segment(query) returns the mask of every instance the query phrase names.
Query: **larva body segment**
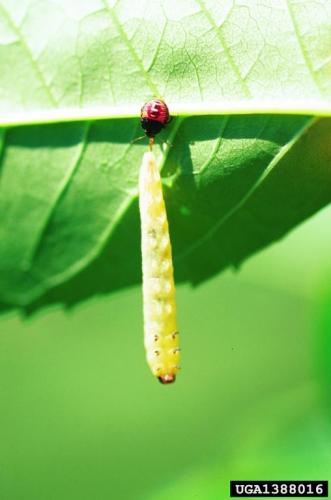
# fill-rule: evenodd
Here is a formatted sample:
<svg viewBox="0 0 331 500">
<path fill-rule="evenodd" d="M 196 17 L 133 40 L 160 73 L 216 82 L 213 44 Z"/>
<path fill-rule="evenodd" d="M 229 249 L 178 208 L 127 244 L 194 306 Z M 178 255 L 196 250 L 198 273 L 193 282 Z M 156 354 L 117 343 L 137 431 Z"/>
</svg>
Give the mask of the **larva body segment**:
<svg viewBox="0 0 331 500">
<path fill-rule="evenodd" d="M 163 197 L 161 180 L 154 154 L 150 152 L 146 152 L 143 157 L 140 173 L 139 184 L 139 199 L 141 223 L 141 239 L 143 282 L 144 334 L 144 339 L 147 361 L 153 374 L 163 383 L 170 383 L 175 381 L 176 374 L 179 368 L 179 357 L 178 336 L 176 321 L 175 287 L 174 285 L 172 256 L 166 211 Z"/>
</svg>

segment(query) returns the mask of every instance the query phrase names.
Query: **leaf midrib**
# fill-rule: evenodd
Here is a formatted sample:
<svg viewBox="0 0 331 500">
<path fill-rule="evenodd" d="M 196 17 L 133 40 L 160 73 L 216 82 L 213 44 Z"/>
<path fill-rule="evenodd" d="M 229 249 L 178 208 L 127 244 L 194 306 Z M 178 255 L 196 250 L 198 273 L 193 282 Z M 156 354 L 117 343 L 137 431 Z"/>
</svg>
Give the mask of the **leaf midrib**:
<svg viewBox="0 0 331 500">
<path fill-rule="evenodd" d="M 258 115 L 262 114 L 331 117 L 331 100 L 322 99 L 301 99 L 295 100 L 291 99 L 271 99 L 231 100 L 215 102 L 210 101 L 181 103 L 175 102 L 167 102 L 171 115 L 185 117 L 193 116 L 222 115 Z M 74 107 L 70 108 L 45 109 L 21 112 L 0 113 L 0 128 L 35 125 L 89 121 L 98 121 L 108 119 L 116 119 L 139 118 L 140 114 L 141 103 L 136 105 L 100 106 L 94 106 L 83 108 Z"/>
</svg>

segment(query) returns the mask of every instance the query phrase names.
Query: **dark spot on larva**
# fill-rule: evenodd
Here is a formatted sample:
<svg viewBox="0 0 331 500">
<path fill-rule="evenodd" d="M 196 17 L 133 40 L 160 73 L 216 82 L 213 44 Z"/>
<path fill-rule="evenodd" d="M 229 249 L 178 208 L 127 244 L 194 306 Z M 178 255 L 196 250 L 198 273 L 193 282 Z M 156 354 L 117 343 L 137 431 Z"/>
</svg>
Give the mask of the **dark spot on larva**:
<svg viewBox="0 0 331 500">
<path fill-rule="evenodd" d="M 154 340 L 156 343 L 159 339 L 159 336 L 158 335 L 154 335 Z"/>
<path fill-rule="evenodd" d="M 175 382 L 176 378 L 175 374 L 164 374 L 166 375 L 159 376 L 158 379 L 162 384 L 170 384 L 174 382 Z"/>
<path fill-rule="evenodd" d="M 149 237 L 156 238 L 156 230 L 154 228 L 150 228 L 152 229 L 149 229 L 147 233 Z"/>
<path fill-rule="evenodd" d="M 173 350 L 173 354 L 175 354 L 181 351 L 181 349 L 180 348 L 176 348 L 174 349 Z"/>
<path fill-rule="evenodd" d="M 175 331 L 172 335 L 172 338 L 175 339 L 177 335 L 178 337 L 179 333 L 178 330 L 176 333 Z"/>
<path fill-rule="evenodd" d="M 159 356 L 160 352 L 159 350 L 155 350 L 154 352 L 156 356 Z"/>
</svg>

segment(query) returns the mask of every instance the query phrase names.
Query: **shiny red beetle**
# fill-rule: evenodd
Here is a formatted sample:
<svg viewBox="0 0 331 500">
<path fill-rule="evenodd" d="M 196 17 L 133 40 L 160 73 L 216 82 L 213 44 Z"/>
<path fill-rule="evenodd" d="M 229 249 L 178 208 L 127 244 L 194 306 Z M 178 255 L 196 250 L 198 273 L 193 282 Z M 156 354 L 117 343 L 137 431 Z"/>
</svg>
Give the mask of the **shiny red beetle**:
<svg viewBox="0 0 331 500">
<path fill-rule="evenodd" d="M 141 125 L 144 130 L 146 134 L 149 138 L 153 139 L 155 135 L 159 133 L 170 121 L 170 117 L 168 108 L 166 104 L 162 99 L 157 99 L 146 102 L 141 109 Z"/>
</svg>

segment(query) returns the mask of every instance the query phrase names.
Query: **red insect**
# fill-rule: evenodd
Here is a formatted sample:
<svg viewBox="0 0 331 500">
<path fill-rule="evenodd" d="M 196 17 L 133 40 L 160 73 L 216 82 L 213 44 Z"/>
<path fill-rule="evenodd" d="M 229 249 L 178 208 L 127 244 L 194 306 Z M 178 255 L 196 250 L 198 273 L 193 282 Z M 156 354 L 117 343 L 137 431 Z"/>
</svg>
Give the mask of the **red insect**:
<svg viewBox="0 0 331 500">
<path fill-rule="evenodd" d="M 160 99 L 157 99 L 146 102 L 141 109 L 141 125 L 144 130 L 146 134 L 150 139 L 150 144 L 153 144 L 153 140 L 156 134 L 157 134 L 170 122 L 170 117 L 169 110 L 165 102 Z"/>
</svg>

